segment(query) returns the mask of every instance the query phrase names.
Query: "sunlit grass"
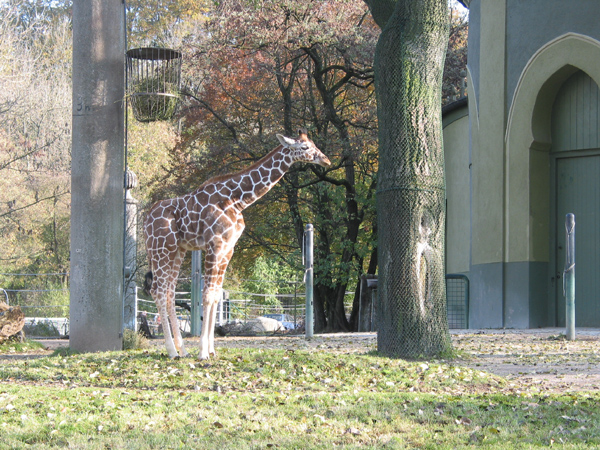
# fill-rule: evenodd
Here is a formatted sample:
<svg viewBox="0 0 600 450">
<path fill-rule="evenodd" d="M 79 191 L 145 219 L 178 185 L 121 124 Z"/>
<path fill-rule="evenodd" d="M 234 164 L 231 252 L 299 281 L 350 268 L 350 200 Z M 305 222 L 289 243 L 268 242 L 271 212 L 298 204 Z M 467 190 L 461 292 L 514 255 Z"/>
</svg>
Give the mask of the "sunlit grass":
<svg viewBox="0 0 600 450">
<path fill-rule="evenodd" d="M 132 449 L 159 448 L 231 448 L 237 450 L 263 448 L 435 448 L 446 449 L 484 446 L 488 448 L 531 448 L 561 444 L 561 448 L 597 448 L 600 444 L 600 412 L 596 406 L 600 396 L 595 393 L 546 394 L 515 389 L 499 377 L 450 362 L 410 362 L 385 358 L 370 354 L 337 354 L 321 350 L 286 350 L 221 348 L 217 358 L 204 363 L 191 358 L 172 360 L 165 357 L 164 351 L 155 349 L 89 354 L 62 354 L 30 360 L 3 360 L 0 368 L 0 448 L 47 448 L 51 447 Z"/>
<path fill-rule="evenodd" d="M 40 343 L 33 340 L 25 339 L 22 343 L 19 339 L 11 339 L 5 340 L 0 343 L 0 354 L 13 354 L 29 352 L 43 350 L 44 346 Z"/>
</svg>

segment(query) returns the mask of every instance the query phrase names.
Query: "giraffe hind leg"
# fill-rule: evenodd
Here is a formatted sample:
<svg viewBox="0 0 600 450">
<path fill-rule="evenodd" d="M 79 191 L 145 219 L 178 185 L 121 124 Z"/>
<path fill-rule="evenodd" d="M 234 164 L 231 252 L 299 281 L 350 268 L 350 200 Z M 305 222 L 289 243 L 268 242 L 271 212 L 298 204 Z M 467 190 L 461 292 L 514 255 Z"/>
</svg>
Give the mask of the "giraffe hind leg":
<svg viewBox="0 0 600 450">
<path fill-rule="evenodd" d="M 169 323 L 168 304 L 171 293 L 172 277 L 172 272 L 162 270 L 153 274 L 152 281 L 152 287 L 150 292 L 156 304 L 163 329 L 166 349 L 170 358 L 176 358 L 178 354 L 177 348 L 173 340 L 173 336 L 171 332 L 171 327 Z"/>
<path fill-rule="evenodd" d="M 175 294 L 180 268 L 184 258 L 184 251 L 180 250 L 170 254 L 170 267 L 167 271 L 168 277 L 168 286 L 166 302 L 166 311 L 168 315 L 168 322 L 170 329 L 170 334 L 173 338 L 175 347 L 181 357 L 186 357 L 188 354 L 185 348 L 180 329 L 178 319 L 176 315 L 175 300 Z"/>
</svg>

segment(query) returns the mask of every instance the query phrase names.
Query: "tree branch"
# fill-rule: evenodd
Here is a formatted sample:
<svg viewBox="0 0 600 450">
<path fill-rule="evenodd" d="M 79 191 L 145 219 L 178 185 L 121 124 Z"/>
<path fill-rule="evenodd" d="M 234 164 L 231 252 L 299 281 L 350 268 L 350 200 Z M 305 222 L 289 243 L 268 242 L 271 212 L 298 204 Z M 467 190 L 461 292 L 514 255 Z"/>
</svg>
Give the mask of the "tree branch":
<svg viewBox="0 0 600 450">
<path fill-rule="evenodd" d="M 17 208 L 12 208 L 10 211 L 0 214 L 0 218 L 3 217 L 10 215 L 15 212 L 26 209 L 30 207 L 40 203 L 44 201 L 52 199 L 57 199 L 55 198 L 71 193 L 68 191 L 67 191 L 60 193 L 56 193 L 50 196 L 36 200 L 36 201 L 27 205 Z"/>
</svg>

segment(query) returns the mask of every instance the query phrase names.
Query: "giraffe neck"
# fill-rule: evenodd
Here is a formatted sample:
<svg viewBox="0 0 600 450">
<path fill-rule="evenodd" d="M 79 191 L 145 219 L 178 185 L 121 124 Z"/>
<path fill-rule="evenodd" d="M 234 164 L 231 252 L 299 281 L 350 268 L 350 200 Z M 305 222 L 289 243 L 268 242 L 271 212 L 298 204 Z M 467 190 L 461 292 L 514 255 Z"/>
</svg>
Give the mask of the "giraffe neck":
<svg viewBox="0 0 600 450">
<path fill-rule="evenodd" d="M 211 183 L 216 184 L 217 190 L 220 191 L 221 195 L 228 198 L 239 210 L 245 209 L 267 193 L 285 174 L 289 169 L 293 162 L 292 156 L 288 149 L 278 146 L 263 158 L 246 169 L 234 174 L 221 177 L 217 177 L 208 181 L 205 185 L 206 187 Z"/>
</svg>

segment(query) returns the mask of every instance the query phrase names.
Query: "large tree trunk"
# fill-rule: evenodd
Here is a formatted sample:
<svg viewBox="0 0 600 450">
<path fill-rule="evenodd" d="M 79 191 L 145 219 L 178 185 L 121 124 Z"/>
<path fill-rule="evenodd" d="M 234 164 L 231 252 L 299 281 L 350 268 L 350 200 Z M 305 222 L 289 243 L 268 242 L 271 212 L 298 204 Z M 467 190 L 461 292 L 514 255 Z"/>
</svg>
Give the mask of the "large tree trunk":
<svg viewBox="0 0 600 450">
<path fill-rule="evenodd" d="M 441 128 L 441 93 L 443 65 L 448 36 L 448 15 L 447 0 L 397 0 L 392 15 L 386 20 L 383 14 L 390 2 L 386 0 L 371 0 L 369 4 L 378 23 L 385 23 L 376 49 L 375 72 L 379 126 L 379 164 L 377 202 L 378 224 L 379 277 L 378 350 L 385 355 L 399 357 L 433 356 L 448 351 L 451 347 L 446 314 L 444 244 L 445 218 L 445 196 L 444 165 Z"/>
</svg>

